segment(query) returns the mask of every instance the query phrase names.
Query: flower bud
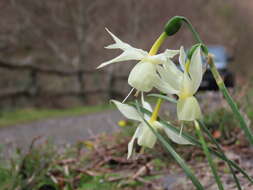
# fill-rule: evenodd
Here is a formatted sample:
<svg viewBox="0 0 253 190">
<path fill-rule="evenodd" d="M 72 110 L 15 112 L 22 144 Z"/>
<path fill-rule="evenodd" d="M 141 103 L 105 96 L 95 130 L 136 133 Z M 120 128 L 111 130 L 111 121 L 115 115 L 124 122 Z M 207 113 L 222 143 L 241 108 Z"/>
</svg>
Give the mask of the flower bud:
<svg viewBox="0 0 253 190">
<path fill-rule="evenodd" d="M 175 16 L 171 18 L 166 24 L 164 29 L 167 35 L 170 36 L 175 34 L 180 29 L 182 25 L 182 21 L 184 20 L 184 17 L 180 16 Z"/>
</svg>

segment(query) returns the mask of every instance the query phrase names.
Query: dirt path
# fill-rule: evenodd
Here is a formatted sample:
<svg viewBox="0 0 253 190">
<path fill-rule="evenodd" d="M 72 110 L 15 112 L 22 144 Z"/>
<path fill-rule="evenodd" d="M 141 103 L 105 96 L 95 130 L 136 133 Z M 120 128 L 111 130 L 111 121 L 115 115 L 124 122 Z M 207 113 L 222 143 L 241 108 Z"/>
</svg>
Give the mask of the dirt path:
<svg viewBox="0 0 253 190">
<path fill-rule="evenodd" d="M 40 136 L 51 139 L 57 144 L 75 143 L 75 142 L 86 139 L 90 137 L 104 132 L 108 133 L 119 129 L 117 125 L 117 121 L 124 118 L 117 110 L 107 110 L 99 113 L 80 116 L 60 118 L 48 119 L 30 123 L 26 124 L 21 124 L 0 129 L 0 143 L 8 147 L 8 148 L 15 147 L 21 147 L 26 149 L 30 144 L 34 138 Z"/>
</svg>

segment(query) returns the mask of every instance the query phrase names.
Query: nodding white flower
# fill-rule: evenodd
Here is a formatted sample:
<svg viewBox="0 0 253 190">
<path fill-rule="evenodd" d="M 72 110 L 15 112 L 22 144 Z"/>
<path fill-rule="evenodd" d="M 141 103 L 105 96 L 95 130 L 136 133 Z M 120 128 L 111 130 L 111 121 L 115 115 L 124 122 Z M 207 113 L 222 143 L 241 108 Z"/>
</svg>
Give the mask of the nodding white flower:
<svg viewBox="0 0 253 190">
<path fill-rule="evenodd" d="M 156 75 L 156 65 L 161 64 L 163 64 L 167 62 L 167 60 L 173 57 L 179 53 L 179 51 L 177 50 L 167 50 L 163 53 L 155 55 L 149 55 L 149 53 L 141 49 L 137 49 L 122 41 L 113 34 L 107 29 L 106 28 L 107 31 L 111 36 L 115 42 L 115 43 L 110 45 L 104 48 L 111 49 L 120 49 L 124 52 L 120 54 L 120 55 L 113 59 L 105 62 L 98 66 L 97 68 L 101 68 L 110 64 L 123 61 L 135 60 L 139 60 L 139 61 L 129 74 L 128 82 L 130 86 L 131 86 L 139 91 L 146 92 L 150 91 L 153 87 L 153 83 Z"/>
<path fill-rule="evenodd" d="M 200 46 L 195 50 L 190 60 L 188 60 L 183 47 L 181 47 L 180 50 L 179 62 L 181 67 L 180 69 L 171 61 L 170 61 L 157 69 L 160 76 L 156 80 L 155 87 L 159 90 L 165 93 L 172 94 L 176 94 L 179 98 L 177 104 L 177 111 L 178 119 L 184 121 L 192 121 L 201 118 L 202 116 L 200 108 L 198 102 L 194 96 L 198 89 L 201 83 L 203 75 L 202 66 L 201 51 Z M 182 73 L 181 68 L 184 71 Z"/>
<path fill-rule="evenodd" d="M 137 140 L 138 145 L 145 147 L 152 148 L 153 148 L 157 140 L 157 138 L 155 135 L 144 120 L 144 119 L 149 122 L 150 126 L 152 126 L 154 130 L 163 129 L 169 138 L 174 142 L 180 144 L 191 144 L 190 142 L 180 135 L 176 133 L 172 130 L 168 128 L 163 126 L 160 122 L 156 121 L 152 121 L 150 120 L 150 116 L 146 114 L 142 115 L 133 107 L 115 100 L 111 101 L 116 105 L 119 110 L 126 118 L 140 122 L 131 140 L 128 145 L 128 154 L 127 158 L 128 158 L 132 155 L 134 143 L 136 138 Z M 152 109 L 149 103 L 145 102 L 142 95 L 142 106 L 149 111 L 152 112 Z"/>
</svg>

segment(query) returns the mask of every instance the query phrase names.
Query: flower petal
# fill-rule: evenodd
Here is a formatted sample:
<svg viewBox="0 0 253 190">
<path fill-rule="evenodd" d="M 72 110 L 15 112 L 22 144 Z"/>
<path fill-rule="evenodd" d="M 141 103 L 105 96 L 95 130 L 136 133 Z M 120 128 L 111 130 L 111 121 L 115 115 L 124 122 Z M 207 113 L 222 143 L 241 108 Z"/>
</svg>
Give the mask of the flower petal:
<svg viewBox="0 0 253 190">
<path fill-rule="evenodd" d="M 149 53 L 141 49 L 135 48 L 128 44 L 122 41 L 106 28 L 106 30 L 111 36 L 115 42 L 115 43 L 110 45 L 105 48 L 110 49 L 122 49 L 124 51 L 132 50 L 139 53 L 140 55 L 147 56 L 148 54 Z"/>
<path fill-rule="evenodd" d="M 175 143 L 180 144 L 192 144 L 192 143 L 179 134 L 175 132 L 167 127 L 165 127 L 163 128 L 168 137 Z"/>
<path fill-rule="evenodd" d="M 167 83 L 159 77 L 157 76 L 154 81 L 154 87 L 160 91 L 166 94 L 177 94 L 180 92 L 174 88 L 168 83 Z"/>
<path fill-rule="evenodd" d="M 155 129 L 159 129 L 164 130 L 167 135 L 174 143 L 181 144 L 192 144 L 191 142 L 186 139 L 182 136 L 181 136 L 177 133 L 165 126 L 161 123 L 157 121 L 155 123 L 154 121 L 154 125 L 153 123 Z M 170 124 L 169 121 L 168 124 Z"/>
<path fill-rule="evenodd" d="M 141 128 L 139 127 L 138 126 L 131 140 L 128 144 L 128 154 L 127 158 L 128 160 L 131 156 L 133 151 L 133 147 L 135 139 L 138 138 L 141 132 Z"/>
<path fill-rule="evenodd" d="M 164 64 L 166 63 L 172 58 L 180 52 L 177 50 L 167 50 L 169 49 L 165 50 L 165 52 L 155 55 L 152 56 L 148 56 L 148 61 L 149 59 L 152 63 L 157 64 Z"/>
<path fill-rule="evenodd" d="M 129 85 L 130 85 L 136 89 L 143 92 L 147 92 L 151 90 L 153 88 L 154 84 L 154 80 L 157 74 L 156 71 L 155 65 L 149 62 L 139 62 L 132 70 L 129 75 L 128 81 Z"/>
<path fill-rule="evenodd" d="M 179 61 L 181 69 L 184 71 L 185 67 L 186 57 L 187 59 L 185 51 L 182 45 L 180 48 L 180 50 Z"/>
<path fill-rule="evenodd" d="M 166 57 L 170 59 L 177 55 L 177 53 L 178 55 L 180 51 L 178 50 L 176 50 L 166 49 L 164 53 Z"/>
<path fill-rule="evenodd" d="M 98 66 L 97 69 L 99 69 L 113 63 L 124 61 L 133 60 L 139 60 L 143 59 L 144 56 L 139 54 L 138 52 L 132 50 L 128 50 L 124 52 L 123 53 L 116 57 L 111 60 L 105 62 Z"/>
<path fill-rule="evenodd" d="M 201 111 L 198 103 L 195 97 L 192 96 L 184 99 L 179 99 L 177 105 L 177 111 L 178 119 L 184 121 L 193 121 L 202 117 Z"/>
<path fill-rule="evenodd" d="M 185 71 L 183 76 L 183 80 L 182 80 L 180 92 L 179 96 L 184 99 L 184 98 L 188 97 L 193 96 L 193 82 L 190 78 L 188 73 Z"/>
<path fill-rule="evenodd" d="M 161 77 L 161 80 L 169 84 L 169 86 L 178 91 L 181 89 L 182 77 L 183 79 L 183 74 L 170 59 L 169 61 L 162 66 L 163 67 L 159 66 L 156 67 L 158 72 Z"/>
<path fill-rule="evenodd" d="M 149 111 L 152 112 L 152 108 L 150 104 L 144 100 L 144 96 L 142 92 L 141 94 L 141 98 L 142 106 Z"/>
<path fill-rule="evenodd" d="M 201 52 L 201 48 L 199 46 L 194 52 L 192 56 L 189 71 L 189 73 L 192 80 L 192 88 L 193 92 L 191 93 L 195 94 L 199 87 L 201 83 L 203 75 L 202 66 Z"/>
<path fill-rule="evenodd" d="M 98 66 L 97 69 L 104 67 L 110 64 L 123 61 L 134 60 L 140 60 L 144 58 L 146 56 L 148 56 L 148 53 L 145 51 L 141 49 L 135 48 L 128 44 L 122 41 L 113 34 L 106 28 L 107 31 L 112 37 L 115 42 L 115 43 L 110 45 L 105 48 L 110 49 L 120 49 L 124 52 L 115 58 L 111 60 L 105 62 Z"/>
<path fill-rule="evenodd" d="M 125 50 L 130 48 L 131 46 L 128 44 L 122 41 L 111 32 L 110 32 L 108 28 L 105 28 L 107 32 L 108 32 L 115 42 L 115 43 L 110 45 L 105 48 L 110 49 L 120 49 Z"/>
<path fill-rule="evenodd" d="M 142 119 L 137 110 L 133 107 L 126 104 L 124 104 L 120 102 L 115 100 L 111 100 L 117 107 L 120 112 L 127 118 L 132 120 L 141 121 L 142 121 Z"/>
<path fill-rule="evenodd" d="M 146 109 L 152 113 L 152 108 L 150 104 L 144 100 L 144 96 L 142 91 L 141 96 L 141 98 L 142 106 Z M 144 114 L 144 119 L 148 121 L 149 119 L 150 121 L 150 116 L 148 114 Z"/>
<path fill-rule="evenodd" d="M 157 138 L 153 133 L 147 124 L 143 122 L 140 126 L 141 128 L 141 133 L 138 137 L 138 145 L 150 148 L 153 148 L 156 142 Z"/>
</svg>

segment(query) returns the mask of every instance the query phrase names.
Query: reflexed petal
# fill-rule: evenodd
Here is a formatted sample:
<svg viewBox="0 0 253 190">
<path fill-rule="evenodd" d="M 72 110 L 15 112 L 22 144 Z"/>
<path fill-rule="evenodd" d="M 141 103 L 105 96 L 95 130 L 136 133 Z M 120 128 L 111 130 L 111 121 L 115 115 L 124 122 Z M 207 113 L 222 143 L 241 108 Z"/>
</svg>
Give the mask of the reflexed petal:
<svg viewBox="0 0 253 190">
<path fill-rule="evenodd" d="M 144 96 L 142 92 L 141 94 L 141 98 L 142 106 L 149 111 L 152 112 L 152 108 L 150 104 L 144 100 Z"/>
<path fill-rule="evenodd" d="M 140 146 L 148 147 L 149 148 L 153 148 L 156 142 L 157 138 L 153 133 L 149 127 L 149 126 L 146 125 L 146 123 L 142 123 L 141 126 L 141 133 L 138 137 L 138 141 L 137 141 Z"/>
<path fill-rule="evenodd" d="M 137 110 L 133 107 L 126 104 L 122 104 L 121 102 L 115 100 L 111 100 L 117 107 L 120 112 L 127 118 L 132 120 L 141 121 L 142 121 L 142 119 Z"/>
<path fill-rule="evenodd" d="M 179 120 L 188 121 L 192 121 L 198 119 L 200 119 L 202 116 L 200 108 L 198 103 L 195 97 L 192 96 L 185 99 L 179 99 L 177 105 L 177 112 L 178 118 Z"/>
<path fill-rule="evenodd" d="M 135 51 L 131 50 L 127 50 L 121 54 L 113 59 L 105 62 L 98 66 L 97 69 L 104 67 L 110 64 L 123 61 L 134 60 L 139 60 L 143 59 L 144 56 Z"/>
<path fill-rule="evenodd" d="M 154 84 L 154 80 L 157 74 L 156 73 L 156 69 L 154 64 L 147 62 L 139 62 L 132 70 L 129 75 L 128 81 L 129 85 L 130 85 L 136 89 L 143 92 L 147 92 L 151 90 L 152 89 Z"/>
<path fill-rule="evenodd" d="M 139 127 L 138 126 L 131 140 L 128 144 L 128 154 L 127 158 L 128 160 L 131 156 L 133 151 L 133 147 L 135 139 L 139 137 L 137 136 L 139 136 L 141 132 L 141 128 Z"/>
<path fill-rule="evenodd" d="M 147 58 L 147 62 L 148 61 L 154 64 L 163 64 L 167 62 L 167 59 L 163 53 L 155 55 L 152 56 L 148 56 Z"/>
<path fill-rule="evenodd" d="M 112 37 L 115 42 L 115 43 L 110 45 L 105 48 L 110 49 L 120 49 L 124 51 L 124 52 L 115 58 L 111 60 L 105 62 L 98 66 L 97 69 L 101 68 L 110 64 L 123 61 L 134 60 L 140 60 L 149 55 L 148 54 L 146 51 L 145 51 L 141 49 L 135 48 L 128 44 L 122 41 L 113 34 L 106 28 L 107 31 Z"/>
<path fill-rule="evenodd" d="M 177 133 L 167 127 L 160 123 L 161 122 L 156 121 L 154 124 L 154 128 L 156 129 L 160 129 L 164 130 L 168 137 L 174 142 L 178 144 L 193 144 L 190 142 L 182 136 L 181 136 Z"/>
<path fill-rule="evenodd" d="M 185 67 L 186 57 L 187 59 L 183 46 L 181 46 L 180 49 L 179 62 L 182 70 L 184 71 Z"/>
<path fill-rule="evenodd" d="M 115 42 L 115 44 L 110 45 L 105 48 L 112 49 L 120 49 L 125 50 L 130 48 L 131 46 L 128 44 L 122 41 L 111 32 L 110 33 L 109 29 L 105 28 L 106 30 L 111 36 Z"/>
<path fill-rule="evenodd" d="M 201 50 L 201 49 L 199 46 L 194 52 L 192 56 L 189 70 L 190 77 L 191 76 L 192 82 L 193 88 L 192 86 L 193 94 L 198 90 L 198 89 L 201 83 L 203 74 L 202 67 Z"/>
<path fill-rule="evenodd" d="M 146 109 L 152 113 L 152 108 L 150 104 L 144 100 L 144 96 L 142 91 L 141 96 L 141 98 L 142 106 Z M 144 114 L 144 119 L 148 121 L 150 118 L 151 117 L 147 114 Z"/>
<path fill-rule="evenodd" d="M 160 91 L 166 94 L 177 94 L 180 92 L 174 88 L 168 83 L 167 83 L 159 77 L 157 76 L 155 80 L 154 81 L 154 87 Z"/>
<path fill-rule="evenodd" d="M 169 60 L 168 62 L 167 60 L 167 63 L 163 65 L 166 71 L 170 73 L 170 75 L 172 75 L 178 78 L 179 77 L 183 77 L 183 72 L 177 67 L 173 61 Z"/>
<path fill-rule="evenodd" d="M 190 142 L 182 136 L 181 136 L 177 133 L 167 127 L 163 127 L 164 130 L 167 135 L 174 143 L 181 144 L 193 144 Z"/>
<path fill-rule="evenodd" d="M 156 67 L 158 72 L 161 77 L 161 81 L 162 80 L 167 83 L 173 88 L 178 91 L 178 89 L 179 91 L 181 86 L 183 75 L 183 73 L 177 68 L 173 62 L 169 60 L 168 62 L 161 67 L 162 66 L 158 66 Z"/>
<path fill-rule="evenodd" d="M 115 44 L 112 44 L 106 47 L 108 49 L 123 49 L 121 50 L 126 51 L 130 50 L 135 51 L 135 52 L 141 54 L 139 55 L 147 56 L 148 54 L 147 52 L 141 49 L 135 48 L 128 44 L 122 41 L 118 38 L 111 32 L 106 28 L 106 30 L 111 36 L 115 42 Z"/>
<path fill-rule="evenodd" d="M 149 56 L 148 58 L 152 63 L 157 64 L 164 64 L 166 63 L 172 58 L 180 52 L 177 50 L 169 50 L 167 49 L 164 53 L 156 54 L 158 55 Z"/>
<path fill-rule="evenodd" d="M 178 53 L 179 55 L 179 50 L 174 50 L 166 49 L 164 53 L 167 58 L 170 59 L 177 55 Z"/>
</svg>

